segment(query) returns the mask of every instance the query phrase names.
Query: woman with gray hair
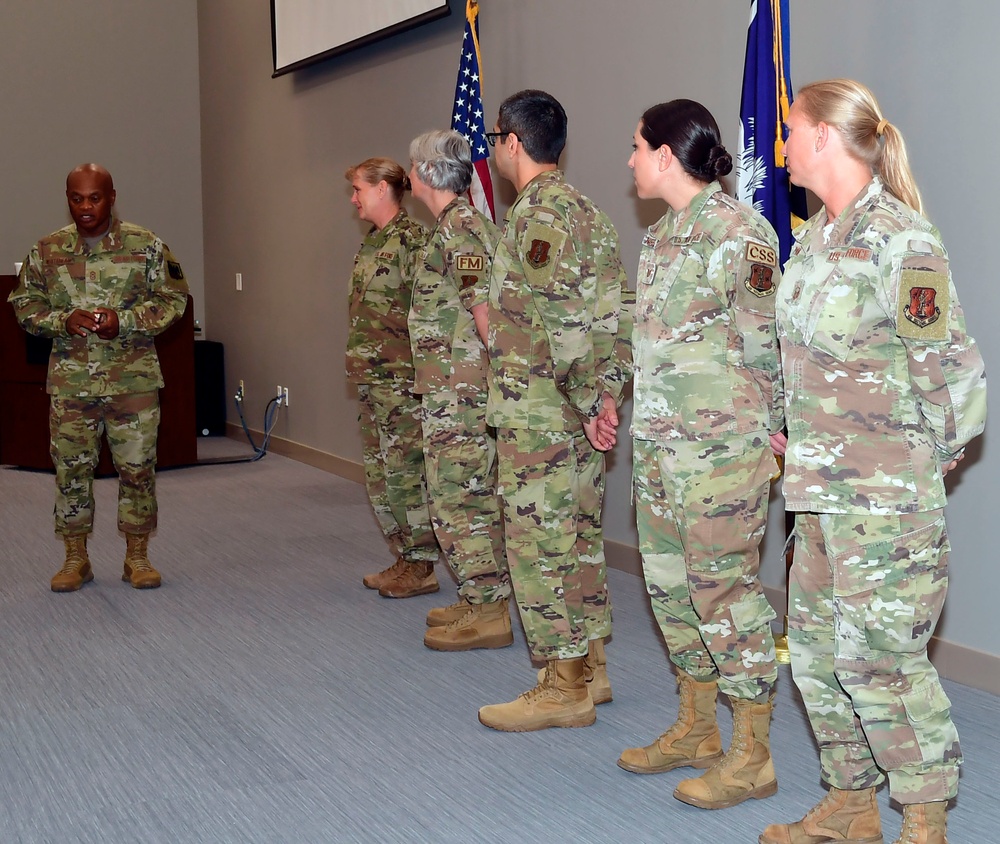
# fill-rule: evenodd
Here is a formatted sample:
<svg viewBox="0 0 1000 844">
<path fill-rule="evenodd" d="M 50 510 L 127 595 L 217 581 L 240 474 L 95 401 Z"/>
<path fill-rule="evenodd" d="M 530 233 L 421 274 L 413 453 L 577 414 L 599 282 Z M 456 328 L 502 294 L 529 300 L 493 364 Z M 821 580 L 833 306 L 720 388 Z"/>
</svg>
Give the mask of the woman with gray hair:
<svg viewBox="0 0 1000 844">
<path fill-rule="evenodd" d="M 487 307 L 490 268 L 499 233 L 494 224 L 470 204 L 465 196 L 471 182 L 473 167 L 468 140 L 456 131 L 432 131 L 415 138 L 410 147 L 410 179 L 414 196 L 437 217 L 424 252 L 417 257 L 412 301 L 408 323 L 415 370 L 415 392 L 422 397 L 424 446 L 430 508 L 434 531 L 459 584 L 457 603 L 430 611 L 424 643 L 431 649 L 452 651 L 504 647 L 513 643 L 508 604 L 511 586 L 503 549 L 501 515 L 496 490 L 496 448 L 494 432 L 486 425 Z"/>
</svg>

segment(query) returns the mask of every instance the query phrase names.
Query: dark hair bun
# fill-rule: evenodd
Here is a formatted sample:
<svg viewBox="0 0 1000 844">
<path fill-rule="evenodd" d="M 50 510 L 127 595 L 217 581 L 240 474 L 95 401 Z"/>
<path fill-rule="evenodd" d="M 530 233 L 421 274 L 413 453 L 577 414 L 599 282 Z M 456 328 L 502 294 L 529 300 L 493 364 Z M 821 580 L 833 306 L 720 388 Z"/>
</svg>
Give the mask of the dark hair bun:
<svg viewBox="0 0 1000 844">
<path fill-rule="evenodd" d="M 733 170 L 733 161 L 732 157 L 725 147 L 720 144 L 715 146 L 709 151 L 708 159 L 704 168 L 704 174 L 707 180 L 713 180 L 727 175 Z"/>
</svg>

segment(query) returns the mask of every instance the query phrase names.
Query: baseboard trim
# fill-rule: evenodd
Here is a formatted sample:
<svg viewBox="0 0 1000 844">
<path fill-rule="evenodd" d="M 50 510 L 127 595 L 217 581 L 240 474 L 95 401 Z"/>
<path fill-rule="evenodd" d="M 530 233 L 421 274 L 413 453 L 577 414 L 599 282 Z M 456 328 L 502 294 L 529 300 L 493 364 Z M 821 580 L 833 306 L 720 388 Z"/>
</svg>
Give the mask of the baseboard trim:
<svg viewBox="0 0 1000 844">
<path fill-rule="evenodd" d="M 1000 656 L 934 637 L 930 647 L 930 653 L 941 676 L 953 681 L 1000 696 Z M 268 450 L 360 484 L 364 484 L 364 470 L 362 465 L 293 441 L 271 436 Z M 611 540 L 605 540 L 605 552 L 608 565 L 617 570 L 642 577 L 641 557 L 637 548 Z M 765 586 L 765 594 L 780 617 L 784 615 L 786 597 L 784 590 Z M 226 436 L 243 442 L 246 437 L 241 427 L 232 423 L 227 423 Z M 255 437 L 262 437 L 261 432 L 252 431 Z"/>
</svg>

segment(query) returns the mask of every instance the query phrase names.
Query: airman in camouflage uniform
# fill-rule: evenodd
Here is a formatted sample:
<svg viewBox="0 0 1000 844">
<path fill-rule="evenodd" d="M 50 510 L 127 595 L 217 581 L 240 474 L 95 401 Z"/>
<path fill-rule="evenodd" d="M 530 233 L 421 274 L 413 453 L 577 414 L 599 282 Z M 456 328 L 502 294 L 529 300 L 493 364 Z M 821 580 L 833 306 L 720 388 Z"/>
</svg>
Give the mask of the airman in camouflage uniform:
<svg viewBox="0 0 1000 844">
<path fill-rule="evenodd" d="M 604 671 L 602 643 L 612 628 L 601 525 L 605 457 L 589 441 L 606 400 L 617 401 L 630 371 L 629 319 L 619 320 L 626 277 L 619 258 L 617 234 L 609 219 L 589 200 L 565 182 L 556 164 L 565 140 L 566 112 L 548 93 L 525 90 L 507 99 L 500 109 L 496 166 L 501 174 L 512 181 L 520 193 L 508 212 L 492 269 L 489 306 L 490 358 L 488 420 L 497 427 L 500 483 L 504 507 L 507 556 L 531 655 L 548 663 L 538 686 L 509 704 L 482 707 L 479 720 L 492 728 L 516 731 L 592 724 L 596 713 L 586 680 L 603 685 L 602 700 L 611 700 L 606 675 L 598 682 L 595 671 Z"/>
<path fill-rule="evenodd" d="M 783 405 L 774 312 L 775 292 L 779 277 L 777 235 L 763 216 L 725 194 L 716 178 L 730 172 L 732 159 L 722 146 L 714 119 L 701 104 L 679 99 L 647 110 L 635 133 L 632 165 L 640 197 L 665 199 L 670 210 L 645 234 L 639 266 L 633 348 L 635 362 L 632 424 L 634 493 L 644 574 L 653 610 L 682 687 L 679 720 L 650 746 L 624 750 L 618 765 L 636 773 L 657 773 L 685 765 L 710 769 L 702 778 L 681 782 L 673 796 L 701 808 L 720 808 L 776 792 L 776 778 L 768 754 L 767 724 L 776 674 L 771 621 L 775 616 L 760 584 L 758 547 L 765 528 L 771 477 L 777 469 L 768 434 L 783 429 Z M 717 687 L 734 702 L 734 738 L 728 755 L 723 757 L 716 717 Z M 746 768 L 741 730 L 759 746 L 754 763 Z M 688 126 L 715 140 L 699 147 L 686 144 Z"/>
<path fill-rule="evenodd" d="M 51 455 L 56 472 L 55 528 L 66 548 L 66 562 L 50 583 L 53 591 L 74 591 L 94 578 L 85 544 L 93 528 L 94 503 L 92 485 L 104 430 L 119 477 L 118 528 L 126 535 L 127 545 L 123 578 L 139 589 L 160 586 L 160 574 L 150 565 L 146 549 L 150 532 L 156 528 L 155 464 L 159 411 L 158 391 L 163 383 L 153 339 L 182 315 L 187 304 L 188 286 L 181 267 L 162 240 L 150 232 L 112 215 L 116 194 L 110 172 L 91 163 L 72 170 L 67 180 L 67 198 L 74 223 L 37 242 L 23 263 L 18 285 L 9 298 L 22 327 L 32 334 L 53 338 L 46 385 L 50 398 Z"/>
<path fill-rule="evenodd" d="M 947 696 L 926 653 L 947 591 L 949 546 L 944 517 L 944 473 L 957 464 L 967 443 L 984 429 L 987 392 L 982 357 L 968 332 L 938 231 L 900 196 L 920 205 L 897 130 L 882 118 L 870 90 L 849 79 L 806 85 L 791 112 L 786 150 L 792 180 L 816 190 L 825 207 L 798 230 L 777 299 L 788 430 L 784 487 L 787 508 L 797 512 L 795 554 L 789 584 L 789 642 L 794 675 L 819 746 L 822 775 L 831 792 L 798 823 L 768 826 L 761 842 L 840 841 L 843 829 L 859 840 L 882 840 L 874 788 L 888 776 L 891 796 L 904 806 L 904 827 L 898 842 L 945 843 L 945 802 L 956 796 L 962 755 Z M 846 117 L 843 131 L 822 109 L 839 102 Z M 865 147 L 875 150 L 871 166 L 857 167 Z M 885 183 L 872 170 L 889 174 Z"/>
<path fill-rule="evenodd" d="M 414 372 L 407 325 L 412 293 L 414 258 L 426 242 L 426 230 L 399 205 L 408 182 L 401 166 L 387 159 L 369 159 L 346 172 L 361 219 L 374 223 L 355 258 L 349 301 L 349 330 L 346 353 L 347 380 L 358 385 L 366 486 L 372 507 L 383 533 L 398 559 L 384 571 L 365 576 L 363 583 L 385 597 L 404 598 L 439 590 L 433 567 L 440 553 L 432 528 L 428 506 L 420 415 L 420 401 L 413 391 Z"/>
<path fill-rule="evenodd" d="M 840 789 L 877 786 L 888 772 L 892 796 L 903 804 L 946 800 L 956 795 L 961 752 L 947 697 L 926 652 L 947 591 L 949 546 L 944 519 L 945 492 L 942 471 L 983 428 L 986 408 L 982 358 L 966 327 L 939 234 L 928 222 L 885 191 L 877 177 L 829 228 L 823 212 L 799 230 L 778 301 L 783 357 L 789 391 L 785 491 L 787 509 L 796 511 L 796 553 L 790 584 L 789 626 L 794 672 L 820 746 L 824 780 Z"/>
<path fill-rule="evenodd" d="M 433 649 L 450 651 L 509 646 L 513 641 L 508 605 L 511 588 L 503 547 L 503 530 L 496 488 L 496 434 L 486 424 L 488 358 L 484 341 L 490 267 L 499 232 L 494 224 L 465 200 L 473 169 L 468 141 L 456 131 L 428 132 L 411 142 L 411 182 L 414 195 L 436 214 L 436 223 L 418 260 L 408 323 L 415 370 L 414 392 L 422 398 L 424 450 L 431 514 L 436 535 L 459 584 L 457 604 L 430 612 L 425 644 Z"/>
</svg>

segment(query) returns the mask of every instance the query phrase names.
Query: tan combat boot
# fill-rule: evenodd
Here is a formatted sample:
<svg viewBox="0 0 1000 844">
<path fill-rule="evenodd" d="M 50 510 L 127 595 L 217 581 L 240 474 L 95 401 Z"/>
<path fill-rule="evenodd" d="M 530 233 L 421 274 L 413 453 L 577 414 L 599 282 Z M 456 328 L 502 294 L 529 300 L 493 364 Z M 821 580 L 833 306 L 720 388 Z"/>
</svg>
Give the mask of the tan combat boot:
<svg viewBox="0 0 1000 844">
<path fill-rule="evenodd" d="M 682 767 L 708 768 L 722 757 L 721 737 L 718 729 L 716 713 L 717 680 L 700 681 L 678 668 L 679 709 L 677 721 L 649 746 L 623 750 L 617 765 L 628 771 L 643 774 L 659 773 Z"/>
<path fill-rule="evenodd" d="M 759 844 L 848 844 L 883 844 L 879 812 L 875 796 L 875 789 L 845 790 L 830 788 L 828 794 L 799 821 L 791 824 L 770 824 L 759 837 Z"/>
<path fill-rule="evenodd" d="M 363 582 L 364 586 L 370 589 L 378 590 L 384 585 L 403 573 L 408 565 L 406 560 L 400 556 L 396 560 L 391 566 L 379 572 L 363 576 Z"/>
<path fill-rule="evenodd" d="M 428 648 L 441 651 L 458 651 L 507 647 L 513 643 L 513 638 L 507 598 L 495 602 L 480 604 L 466 604 L 466 612 L 462 617 L 448 625 L 430 627 L 425 634 L 424 643 Z"/>
<path fill-rule="evenodd" d="M 588 653 L 584 660 L 584 669 L 585 679 L 594 705 L 604 704 L 613 700 L 611 688 L 606 667 L 606 657 L 603 639 L 593 639 L 588 642 Z M 546 668 L 538 671 L 538 681 L 542 682 Z"/>
<path fill-rule="evenodd" d="M 946 829 L 946 802 L 927 802 L 929 803 L 909 804 L 903 806 L 903 824 L 900 835 L 895 844 L 947 844 Z"/>
<path fill-rule="evenodd" d="M 733 698 L 733 738 L 729 749 L 723 758 L 700 777 L 681 781 L 673 792 L 675 798 L 690 805 L 706 809 L 719 809 L 734 806 L 750 798 L 765 798 L 777 793 L 777 782 L 769 748 L 769 729 L 773 705 L 771 701 L 761 703 Z"/>
<path fill-rule="evenodd" d="M 439 591 L 439 585 L 434 570 L 434 564 L 430 562 L 405 562 L 405 568 L 396 577 L 383 584 L 378 590 L 381 597 L 394 598 L 407 598 Z"/>
<path fill-rule="evenodd" d="M 430 610 L 426 618 L 426 625 L 429 627 L 442 627 L 453 623 L 463 618 L 468 611 L 471 604 L 465 599 L 460 597 L 455 603 L 444 607 L 435 607 Z"/>
<path fill-rule="evenodd" d="M 156 588 L 161 585 L 161 575 L 150 563 L 147 554 L 149 534 L 126 534 L 126 540 L 127 546 L 122 580 L 130 583 L 133 588 L 139 589 Z"/>
<path fill-rule="evenodd" d="M 65 561 L 62 567 L 52 578 L 50 582 L 51 590 L 55 592 L 67 592 L 79 590 L 83 584 L 93 580 L 93 575 L 86 546 L 88 534 L 63 535 L 65 550 Z"/>
<path fill-rule="evenodd" d="M 548 662 L 544 679 L 538 686 L 524 693 L 510 703 L 486 706 L 479 709 L 479 719 L 485 726 L 498 730 L 510 732 L 533 731 L 553 727 L 582 727 L 592 725 L 596 719 L 596 712 L 585 682 L 583 657 L 569 659 L 556 659 Z"/>
</svg>

